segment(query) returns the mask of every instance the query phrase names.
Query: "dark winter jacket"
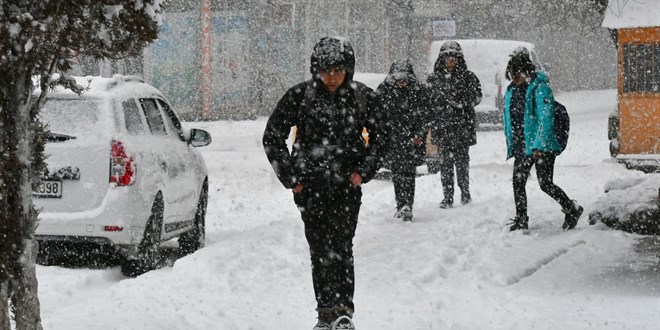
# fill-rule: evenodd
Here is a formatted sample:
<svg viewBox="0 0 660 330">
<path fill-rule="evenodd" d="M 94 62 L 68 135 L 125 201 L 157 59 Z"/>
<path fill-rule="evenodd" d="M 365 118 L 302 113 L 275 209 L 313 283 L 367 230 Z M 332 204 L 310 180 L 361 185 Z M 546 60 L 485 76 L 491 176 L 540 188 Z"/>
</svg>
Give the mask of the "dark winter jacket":
<svg viewBox="0 0 660 330">
<path fill-rule="evenodd" d="M 476 123 L 475 106 L 481 102 L 482 95 L 480 81 L 474 73 L 468 70 L 462 51 L 458 43 L 452 41 L 446 43 L 441 47 L 439 56 L 434 67 L 434 71 L 427 79 L 432 98 L 433 111 L 432 142 L 440 148 L 452 150 L 476 144 Z M 453 72 L 448 72 L 445 59 L 450 56 L 457 58 L 457 64 Z"/>
<path fill-rule="evenodd" d="M 289 89 L 281 99 L 267 122 L 263 137 L 263 144 L 268 158 L 282 184 L 289 189 L 300 183 L 312 185 L 342 188 L 346 186 L 352 173 L 359 172 L 365 183 L 373 178 L 380 166 L 384 141 L 386 137 L 384 115 L 381 104 L 375 92 L 362 83 L 352 81 L 355 63 L 352 49 L 346 41 L 330 38 L 324 38 L 317 45 L 312 56 L 310 70 L 314 76 L 312 80 L 301 83 Z M 319 70 L 336 66 L 346 68 L 347 76 L 342 86 L 332 94 L 326 87 L 317 74 Z M 286 143 L 293 126 L 297 127 L 295 140 L 290 153 Z M 362 135 L 363 128 L 367 129 L 369 136 L 368 146 Z"/>
<path fill-rule="evenodd" d="M 428 91 L 423 84 L 419 83 L 415 74 L 411 63 L 407 61 L 399 61 L 392 64 L 390 71 L 384 82 L 379 85 L 377 92 L 380 97 L 388 119 L 388 134 L 387 150 L 384 165 L 389 168 L 396 167 L 413 167 L 421 164 L 424 160 L 424 154 L 425 144 L 415 146 L 413 142 L 414 138 L 418 137 L 425 141 L 429 123 L 429 102 Z M 400 85 L 405 83 L 405 87 Z"/>
</svg>

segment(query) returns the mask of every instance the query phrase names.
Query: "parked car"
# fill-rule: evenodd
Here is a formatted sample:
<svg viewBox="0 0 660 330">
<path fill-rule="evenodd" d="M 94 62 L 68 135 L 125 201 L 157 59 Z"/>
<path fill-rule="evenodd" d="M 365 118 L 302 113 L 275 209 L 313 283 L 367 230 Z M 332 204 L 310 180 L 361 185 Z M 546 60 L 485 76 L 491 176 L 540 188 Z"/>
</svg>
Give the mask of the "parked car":
<svg viewBox="0 0 660 330">
<path fill-rule="evenodd" d="M 167 100 L 159 91 L 139 78 L 116 75 L 112 78 L 90 77 L 76 77 L 77 84 L 87 87 L 80 95 L 62 89 L 49 94 L 40 115 L 49 128 L 45 150 L 48 168 L 40 185 L 33 193 L 35 206 L 41 209 L 36 238 L 40 243 L 42 253 L 58 246 L 91 245 L 116 251 L 122 258 L 121 271 L 128 276 L 135 276 L 150 270 L 157 259 L 159 246 L 162 242 L 177 237 L 180 248 L 188 254 L 202 247 L 205 239 L 205 217 L 208 194 L 208 175 L 204 159 L 196 148 L 211 143 L 211 135 L 202 129 L 185 129 Z"/>
<path fill-rule="evenodd" d="M 454 40 L 461 46 L 468 69 L 474 72 L 480 81 L 483 95 L 481 103 L 475 107 L 478 130 L 491 130 L 502 129 L 502 116 L 504 104 L 504 92 L 509 83 L 505 78 L 505 73 L 510 54 L 518 48 L 525 48 L 530 52 L 531 58 L 538 69 L 544 71 L 544 67 L 539 60 L 535 47 L 532 43 L 521 41 L 507 40 L 465 39 L 463 40 Z M 433 73 L 433 68 L 439 54 L 440 48 L 447 40 L 432 42 L 427 60 L 427 74 Z"/>
</svg>

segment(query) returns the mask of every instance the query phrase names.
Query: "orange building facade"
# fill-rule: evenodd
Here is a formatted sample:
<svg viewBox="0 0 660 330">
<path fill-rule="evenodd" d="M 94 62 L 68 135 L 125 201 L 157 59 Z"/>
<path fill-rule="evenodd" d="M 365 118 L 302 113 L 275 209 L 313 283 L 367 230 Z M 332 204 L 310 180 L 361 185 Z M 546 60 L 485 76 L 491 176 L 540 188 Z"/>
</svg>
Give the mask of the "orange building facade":
<svg viewBox="0 0 660 330">
<path fill-rule="evenodd" d="M 636 168 L 651 172 L 660 172 L 660 1 L 636 1 L 610 0 L 605 15 L 602 26 L 616 33 L 618 62 L 617 76 L 618 102 L 617 111 L 610 116 L 608 134 L 610 141 L 610 152 L 613 158 L 624 163 L 630 168 Z"/>
<path fill-rule="evenodd" d="M 619 121 L 618 130 L 618 155 L 647 154 L 660 154 L 660 27 L 644 27 L 642 28 L 627 28 L 618 30 L 618 117 Z"/>
</svg>

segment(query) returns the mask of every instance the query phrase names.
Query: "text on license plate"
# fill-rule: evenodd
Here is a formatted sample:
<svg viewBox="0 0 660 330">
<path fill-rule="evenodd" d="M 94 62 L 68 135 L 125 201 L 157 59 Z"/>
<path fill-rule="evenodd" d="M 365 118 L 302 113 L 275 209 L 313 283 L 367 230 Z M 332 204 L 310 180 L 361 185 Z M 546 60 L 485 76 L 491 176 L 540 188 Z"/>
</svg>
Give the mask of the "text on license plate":
<svg viewBox="0 0 660 330">
<path fill-rule="evenodd" d="M 62 198 L 62 181 L 42 181 L 37 189 L 33 193 L 33 197 L 48 198 Z"/>
</svg>

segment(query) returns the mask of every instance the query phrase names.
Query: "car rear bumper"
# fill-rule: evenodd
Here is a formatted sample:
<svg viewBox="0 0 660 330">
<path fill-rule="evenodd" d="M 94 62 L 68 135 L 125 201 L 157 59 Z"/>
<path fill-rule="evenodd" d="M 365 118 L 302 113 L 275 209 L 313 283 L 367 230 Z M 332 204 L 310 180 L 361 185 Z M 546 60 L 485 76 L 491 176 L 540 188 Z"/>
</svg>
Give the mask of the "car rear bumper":
<svg viewBox="0 0 660 330">
<path fill-rule="evenodd" d="M 491 110 L 489 111 L 476 111 L 475 116 L 476 114 L 477 129 L 482 131 L 503 130 L 502 115 L 501 111 L 497 110 Z"/>
<path fill-rule="evenodd" d="M 98 220 L 92 220 L 74 224 L 50 223 L 41 219 L 36 234 L 37 239 L 45 237 L 51 240 L 84 241 L 102 243 L 110 243 L 116 245 L 138 245 L 144 235 L 145 226 L 124 226 L 108 224 L 92 224 Z"/>
<path fill-rule="evenodd" d="M 118 244 L 107 237 L 87 236 L 61 235 L 36 235 L 36 239 L 39 243 L 40 247 L 65 246 L 76 246 L 85 247 L 85 249 L 100 251 L 106 251 L 110 250 L 118 253 L 125 258 L 131 258 L 138 254 L 138 245 L 130 244 L 126 245 Z M 91 246 L 98 246 L 98 249 L 88 248 Z"/>
<path fill-rule="evenodd" d="M 143 238 L 145 226 L 150 214 L 150 208 L 143 205 L 150 205 L 140 199 L 135 189 L 123 191 L 116 189 L 110 189 L 99 206 L 89 210 L 74 212 L 59 212 L 49 211 L 48 204 L 40 205 L 36 203 L 38 207 L 42 207 L 39 217 L 39 224 L 36 230 L 37 237 L 51 237 L 66 238 L 101 239 L 106 240 L 115 245 L 138 245 Z"/>
</svg>

